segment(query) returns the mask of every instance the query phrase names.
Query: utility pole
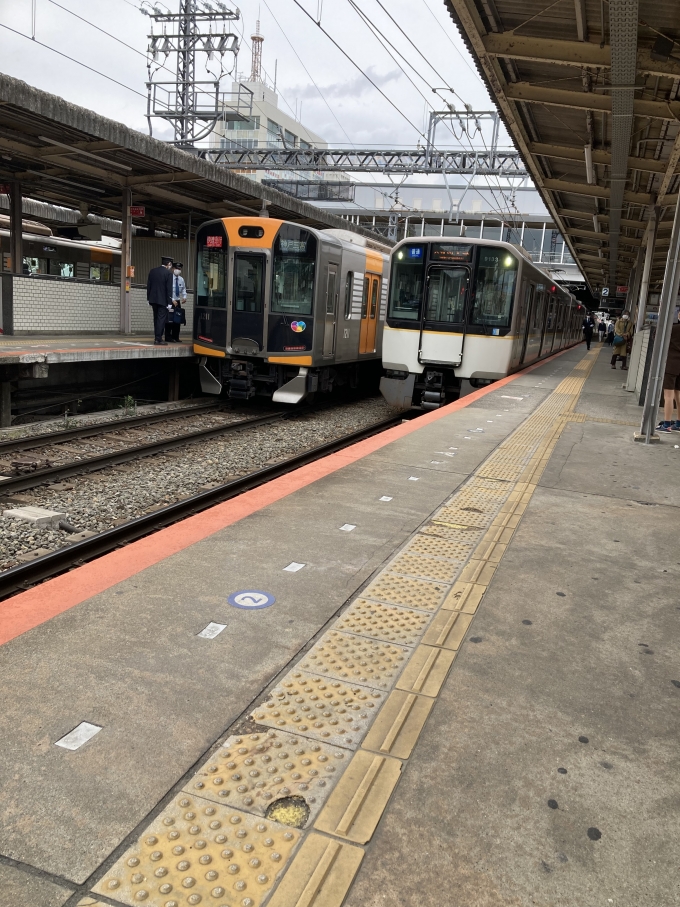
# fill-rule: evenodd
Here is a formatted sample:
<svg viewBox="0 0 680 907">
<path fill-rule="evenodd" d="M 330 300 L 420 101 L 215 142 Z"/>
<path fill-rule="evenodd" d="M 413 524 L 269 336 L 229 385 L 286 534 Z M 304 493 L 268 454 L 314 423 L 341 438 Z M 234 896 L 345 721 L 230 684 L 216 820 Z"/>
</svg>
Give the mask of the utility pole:
<svg viewBox="0 0 680 907">
<path fill-rule="evenodd" d="M 179 0 L 179 9 L 176 14 L 153 0 L 143 0 L 141 10 L 152 22 L 148 48 L 147 117 L 151 135 L 153 118 L 161 118 L 172 124 L 174 131 L 174 145 L 190 149 L 213 131 L 218 122 L 228 120 L 246 120 L 252 115 L 252 93 L 240 85 L 238 92 L 222 92 L 220 83 L 224 76 L 235 73 L 239 44 L 237 34 L 231 30 L 231 24 L 241 18 L 237 8 L 230 9 L 222 2 L 203 0 Z M 197 57 L 203 62 L 208 79 L 199 80 L 197 76 Z M 163 73 L 174 74 L 173 81 L 161 81 L 156 77 Z"/>
</svg>

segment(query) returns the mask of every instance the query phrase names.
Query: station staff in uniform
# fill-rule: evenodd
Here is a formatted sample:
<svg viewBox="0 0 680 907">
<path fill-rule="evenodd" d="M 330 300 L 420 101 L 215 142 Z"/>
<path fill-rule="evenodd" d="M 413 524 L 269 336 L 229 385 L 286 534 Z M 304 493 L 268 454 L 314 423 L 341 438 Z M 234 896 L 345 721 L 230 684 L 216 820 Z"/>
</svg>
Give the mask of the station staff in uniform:
<svg viewBox="0 0 680 907">
<path fill-rule="evenodd" d="M 165 340 L 168 342 L 179 342 L 179 333 L 181 325 L 186 323 L 186 318 L 183 306 L 186 304 L 187 293 L 186 292 L 186 285 L 182 273 L 183 264 L 180 262 L 173 262 L 173 284 L 172 303 L 168 308 L 167 319 L 165 331 Z"/>
<path fill-rule="evenodd" d="M 154 345 L 168 345 L 163 338 L 168 306 L 172 306 L 173 290 L 172 258 L 163 257 L 161 265 L 150 270 L 147 282 L 147 301 L 153 308 L 154 331 L 155 338 Z"/>
</svg>

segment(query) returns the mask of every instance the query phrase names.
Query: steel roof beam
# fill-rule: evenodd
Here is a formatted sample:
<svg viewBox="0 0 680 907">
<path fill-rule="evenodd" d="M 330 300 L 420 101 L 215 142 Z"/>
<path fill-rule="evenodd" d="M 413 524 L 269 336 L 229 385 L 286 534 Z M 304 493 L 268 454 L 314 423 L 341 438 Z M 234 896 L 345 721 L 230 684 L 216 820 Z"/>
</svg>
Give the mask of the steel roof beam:
<svg viewBox="0 0 680 907">
<path fill-rule="evenodd" d="M 562 146 L 536 142 L 530 142 L 529 147 L 531 152 L 537 155 L 556 159 L 577 161 L 585 164 L 584 150 L 582 146 Z M 628 156 L 628 165 L 631 170 L 654 173 L 665 173 L 667 169 L 667 162 L 649 158 Z M 593 148 L 592 157 L 594 163 L 610 166 L 611 162 L 611 153 Z"/>
<path fill-rule="evenodd" d="M 512 32 L 482 35 L 484 50 L 489 56 L 576 67 L 589 67 L 607 69 L 611 68 L 611 48 L 608 44 L 601 48 L 599 42 L 585 41 L 573 41 L 514 35 Z M 670 60 L 666 62 L 653 60 L 649 50 L 645 48 L 639 48 L 636 57 L 636 67 L 638 72 L 661 77 L 680 78 L 680 63 Z"/>
<path fill-rule="evenodd" d="M 610 189 L 598 185 L 555 179 L 543 180 L 546 188 L 558 192 L 564 192 L 594 198 L 610 199 Z M 650 194 L 625 191 L 623 200 L 631 204 L 643 206 L 649 206 L 654 199 Z M 665 202 L 669 205 L 677 200 L 677 196 L 666 196 Z"/>
<path fill-rule="evenodd" d="M 611 97 L 595 92 L 574 91 L 537 86 L 527 82 L 507 83 L 505 90 L 507 97 L 514 101 L 518 101 L 564 107 L 581 110 L 599 111 L 611 114 L 612 106 Z M 669 120 L 680 120 L 680 101 L 664 102 L 635 99 L 633 103 L 633 112 L 635 116 Z"/>
</svg>

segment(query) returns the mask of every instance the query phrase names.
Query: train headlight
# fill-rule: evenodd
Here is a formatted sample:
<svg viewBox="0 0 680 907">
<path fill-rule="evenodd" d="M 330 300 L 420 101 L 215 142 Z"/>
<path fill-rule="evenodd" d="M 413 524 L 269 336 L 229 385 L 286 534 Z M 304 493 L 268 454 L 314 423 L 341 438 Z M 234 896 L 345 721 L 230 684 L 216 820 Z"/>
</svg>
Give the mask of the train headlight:
<svg viewBox="0 0 680 907">
<path fill-rule="evenodd" d="M 504 260 L 504 264 L 506 267 L 510 267 L 513 265 L 514 261 L 513 257 L 509 255 L 507 256 L 506 256 Z"/>
<path fill-rule="evenodd" d="M 402 258 L 403 260 L 403 251 L 399 251 L 397 254 L 397 258 L 401 260 Z"/>
</svg>

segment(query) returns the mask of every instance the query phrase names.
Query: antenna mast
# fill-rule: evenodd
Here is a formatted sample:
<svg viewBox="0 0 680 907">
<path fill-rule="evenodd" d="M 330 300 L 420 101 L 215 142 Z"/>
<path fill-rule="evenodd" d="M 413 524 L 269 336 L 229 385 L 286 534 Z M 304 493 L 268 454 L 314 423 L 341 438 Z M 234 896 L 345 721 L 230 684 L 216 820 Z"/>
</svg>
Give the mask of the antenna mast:
<svg viewBox="0 0 680 907">
<path fill-rule="evenodd" d="M 258 19 L 256 23 L 256 27 L 255 34 L 251 35 L 252 47 L 252 58 L 250 82 L 262 82 L 262 46 L 264 38 L 260 33 L 260 20 Z"/>
</svg>

